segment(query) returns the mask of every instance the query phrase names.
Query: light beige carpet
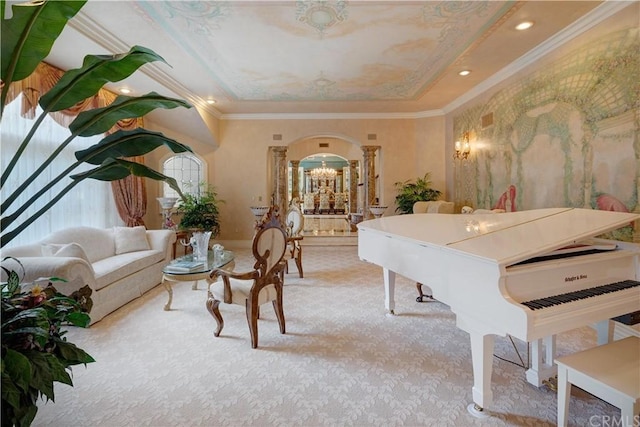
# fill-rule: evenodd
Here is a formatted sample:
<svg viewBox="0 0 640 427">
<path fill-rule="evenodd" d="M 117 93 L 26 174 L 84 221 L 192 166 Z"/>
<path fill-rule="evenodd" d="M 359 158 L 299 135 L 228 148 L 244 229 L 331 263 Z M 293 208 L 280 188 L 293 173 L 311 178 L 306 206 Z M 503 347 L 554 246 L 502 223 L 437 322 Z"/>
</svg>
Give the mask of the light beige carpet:
<svg viewBox="0 0 640 427">
<path fill-rule="evenodd" d="M 381 268 L 358 260 L 356 247 L 315 247 L 304 247 L 305 279 L 299 279 L 293 262 L 285 281 L 285 310 L 287 334 L 280 335 L 271 306 L 263 306 L 259 330 L 259 349 L 252 351 L 243 308 L 221 304 L 225 327 L 220 338 L 213 337 L 215 322 L 206 310 L 204 283 L 194 292 L 188 283 L 175 284 L 172 311 L 162 311 L 168 295 L 161 285 L 86 330 L 73 328 L 67 337 L 91 354 L 98 362 L 73 368 L 74 387 L 56 385 L 56 403 L 41 404 L 34 426 L 455 426 L 535 426 L 556 424 L 556 394 L 545 388 L 537 389 L 526 382 L 523 369 L 494 357 L 492 417 L 482 421 L 467 414 L 466 405 L 471 402 L 472 375 L 469 336 L 455 327 L 454 314 L 442 303 L 416 303 L 415 283 L 399 277 L 396 293 L 397 317 L 385 316 Z M 570 398 L 570 425 L 586 426 L 595 417 L 620 416 L 617 409 L 577 389 Z M 559 353 L 566 354 L 595 345 L 595 333 L 587 327 L 558 337 Z M 510 342 L 506 338 L 496 338 L 496 355 L 517 361 Z M 237 250 L 237 270 L 249 266 L 249 250 Z M 517 341 L 520 350 L 526 355 L 526 345 Z"/>
</svg>

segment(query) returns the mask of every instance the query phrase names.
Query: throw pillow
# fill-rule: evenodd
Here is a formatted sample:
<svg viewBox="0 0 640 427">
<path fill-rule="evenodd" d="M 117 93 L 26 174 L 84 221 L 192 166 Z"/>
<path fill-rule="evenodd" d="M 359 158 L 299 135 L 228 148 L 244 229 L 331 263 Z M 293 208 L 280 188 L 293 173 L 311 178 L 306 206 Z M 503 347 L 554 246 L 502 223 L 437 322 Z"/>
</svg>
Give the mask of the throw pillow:
<svg viewBox="0 0 640 427">
<path fill-rule="evenodd" d="M 75 243 L 70 243 L 66 244 L 42 244 L 42 256 L 65 257 L 73 257 L 80 258 L 86 261 L 91 264 L 83 248 L 79 244 Z"/>
<path fill-rule="evenodd" d="M 146 228 L 143 226 L 137 226 L 135 227 L 114 227 L 115 247 L 115 253 L 119 254 L 150 249 L 146 234 Z"/>
</svg>

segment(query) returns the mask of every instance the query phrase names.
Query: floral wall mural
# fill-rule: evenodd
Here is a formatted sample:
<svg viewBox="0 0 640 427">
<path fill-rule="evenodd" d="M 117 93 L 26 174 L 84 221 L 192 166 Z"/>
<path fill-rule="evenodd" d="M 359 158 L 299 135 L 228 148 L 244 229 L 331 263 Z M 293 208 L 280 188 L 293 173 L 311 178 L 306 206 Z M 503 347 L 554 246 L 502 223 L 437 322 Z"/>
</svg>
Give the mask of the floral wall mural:
<svg viewBox="0 0 640 427">
<path fill-rule="evenodd" d="M 457 160 L 455 172 L 455 204 L 487 209 L 500 208 L 510 211 L 550 207 L 575 207 L 623 211 L 639 211 L 638 198 L 640 143 L 638 135 L 640 128 L 640 43 L 638 27 L 611 33 L 579 48 L 557 61 L 493 95 L 486 103 L 469 108 L 454 118 L 454 136 L 470 132 L 473 151 L 469 160 Z"/>
</svg>

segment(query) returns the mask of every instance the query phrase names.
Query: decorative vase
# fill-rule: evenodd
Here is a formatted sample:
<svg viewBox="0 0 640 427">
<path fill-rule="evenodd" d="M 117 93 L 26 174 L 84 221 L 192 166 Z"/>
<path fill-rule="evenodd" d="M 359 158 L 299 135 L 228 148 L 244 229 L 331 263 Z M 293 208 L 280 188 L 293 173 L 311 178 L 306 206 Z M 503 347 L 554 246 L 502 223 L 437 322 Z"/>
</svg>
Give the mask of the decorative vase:
<svg viewBox="0 0 640 427">
<path fill-rule="evenodd" d="M 250 208 L 252 212 L 256 219 L 256 224 L 258 224 L 265 214 L 269 211 L 270 207 L 271 206 L 251 206 Z"/>
<path fill-rule="evenodd" d="M 178 199 L 177 197 L 156 197 L 159 203 L 163 212 L 163 220 L 162 229 L 168 229 L 175 230 L 176 226 L 171 217 L 172 213 L 171 211 L 175 204 Z"/>
<path fill-rule="evenodd" d="M 375 218 L 379 218 L 382 217 L 388 206 L 384 206 L 374 205 L 369 207 L 370 212 L 374 215 Z"/>
<path fill-rule="evenodd" d="M 206 231 L 202 232 L 198 231 L 193 233 L 191 238 L 190 243 L 193 249 L 193 255 L 195 260 L 201 261 L 205 261 L 208 259 L 208 255 L 209 243 L 212 233 L 211 231 Z"/>
</svg>

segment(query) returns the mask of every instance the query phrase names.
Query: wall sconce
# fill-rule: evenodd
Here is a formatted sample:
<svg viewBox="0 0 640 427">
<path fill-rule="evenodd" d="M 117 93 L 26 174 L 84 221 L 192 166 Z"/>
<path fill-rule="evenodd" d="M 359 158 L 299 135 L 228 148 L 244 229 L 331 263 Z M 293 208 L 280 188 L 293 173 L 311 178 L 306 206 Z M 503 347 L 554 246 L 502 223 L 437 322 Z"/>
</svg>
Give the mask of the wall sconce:
<svg viewBox="0 0 640 427">
<path fill-rule="evenodd" d="M 461 140 L 455 141 L 455 148 L 454 159 L 460 159 L 462 160 L 467 159 L 470 153 L 469 132 L 464 132 Z"/>
</svg>

